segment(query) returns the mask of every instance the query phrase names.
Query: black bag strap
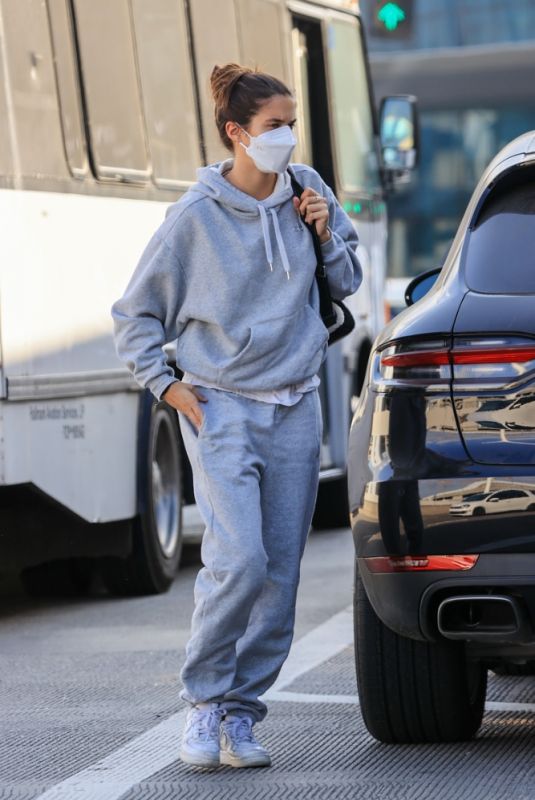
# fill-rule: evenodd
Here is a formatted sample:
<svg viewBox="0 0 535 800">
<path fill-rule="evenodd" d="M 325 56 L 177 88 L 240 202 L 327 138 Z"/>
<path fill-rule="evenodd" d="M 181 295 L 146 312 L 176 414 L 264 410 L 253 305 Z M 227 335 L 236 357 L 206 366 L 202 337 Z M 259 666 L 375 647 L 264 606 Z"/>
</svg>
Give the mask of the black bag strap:
<svg viewBox="0 0 535 800">
<path fill-rule="evenodd" d="M 337 316 L 334 310 L 325 267 L 323 261 L 320 242 L 314 223 L 307 223 L 301 214 L 301 220 L 311 233 L 317 262 L 315 273 L 318 285 L 320 302 L 320 314 L 325 325 L 328 327 L 337 321 Z M 294 195 L 300 199 L 304 189 L 297 180 L 288 166 L 287 173 L 289 174 Z"/>
</svg>

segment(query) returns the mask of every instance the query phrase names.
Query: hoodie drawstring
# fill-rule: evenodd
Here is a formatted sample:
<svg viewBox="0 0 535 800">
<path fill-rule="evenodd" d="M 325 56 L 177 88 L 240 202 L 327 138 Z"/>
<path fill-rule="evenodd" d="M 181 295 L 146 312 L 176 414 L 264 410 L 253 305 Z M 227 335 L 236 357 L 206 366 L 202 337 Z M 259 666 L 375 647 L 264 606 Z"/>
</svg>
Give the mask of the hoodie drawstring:
<svg viewBox="0 0 535 800">
<path fill-rule="evenodd" d="M 266 212 L 263 206 L 259 204 L 258 207 L 260 214 L 263 232 L 265 248 L 266 252 L 267 259 L 271 270 L 273 270 L 273 256 L 268 221 Z"/>
<path fill-rule="evenodd" d="M 290 266 L 288 258 L 280 228 L 276 211 L 272 208 L 269 209 L 272 217 L 275 233 L 280 253 L 288 280 L 290 277 Z M 263 205 L 259 204 L 257 206 L 260 214 L 263 232 L 267 260 L 272 271 L 273 269 L 273 255 L 267 214 Z"/>
<path fill-rule="evenodd" d="M 290 277 L 290 266 L 279 225 L 278 219 L 276 211 L 271 207 L 269 210 L 272 216 L 278 245 L 280 253 L 287 276 L 288 280 Z"/>
</svg>

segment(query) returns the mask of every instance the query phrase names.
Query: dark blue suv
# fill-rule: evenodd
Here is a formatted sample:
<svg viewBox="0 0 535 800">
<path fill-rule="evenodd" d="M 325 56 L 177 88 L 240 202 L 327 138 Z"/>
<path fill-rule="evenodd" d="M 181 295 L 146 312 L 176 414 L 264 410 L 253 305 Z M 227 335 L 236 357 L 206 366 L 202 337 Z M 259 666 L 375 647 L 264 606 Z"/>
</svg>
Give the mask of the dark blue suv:
<svg viewBox="0 0 535 800">
<path fill-rule="evenodd" d="M 363 390 L 351 424 L 348 471 L 350 509 L 356 552 L 355 607 L 356 668 L 362 713 L 370 733 L 383 742 L 424 742 L 464 740 L 473 736 L 482 722 L 488 671 L 535 673 L 535 131 L 514 140 L 492 161 L 475 190 L 443 266 L 415 279 L 406 291 L 409 307 L 391 321 L 375 341 Z"/>
</svg>

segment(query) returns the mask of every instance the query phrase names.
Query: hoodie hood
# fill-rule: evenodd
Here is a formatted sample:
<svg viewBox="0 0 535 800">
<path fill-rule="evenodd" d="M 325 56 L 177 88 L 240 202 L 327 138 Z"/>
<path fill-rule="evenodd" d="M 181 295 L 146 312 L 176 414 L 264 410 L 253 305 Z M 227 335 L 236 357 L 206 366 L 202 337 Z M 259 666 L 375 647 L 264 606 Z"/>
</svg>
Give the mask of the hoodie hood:
<svg viewBox="0 0 535 800">
<path fill-rule="evenodd" d="M 225 173 L 233 166 L 234 158 L 229 158 L 197 169 L 197 182 L 187 190 L 205 195 L 225 206 L 230 213 L 245 219 L 257 218 L 262 228 L 266 257 L 270 269 L 273 270 L 273 259 L 272 238 L 270 224 L 273 228 L 284 268 L 288 279 L 290 278 L 290 265 L 278 219 L 278 207 L 294 195 L 288 172 L 279 173 L 273 193 L 263 200 L 259 200 L 237 188 L 224 177 Z"/>
</svg>

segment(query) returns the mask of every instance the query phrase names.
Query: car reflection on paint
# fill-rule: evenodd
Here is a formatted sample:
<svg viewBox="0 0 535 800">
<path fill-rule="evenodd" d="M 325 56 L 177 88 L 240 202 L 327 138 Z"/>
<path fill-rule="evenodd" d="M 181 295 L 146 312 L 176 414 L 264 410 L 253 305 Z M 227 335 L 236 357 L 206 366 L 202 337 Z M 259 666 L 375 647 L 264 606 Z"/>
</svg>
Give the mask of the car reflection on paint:
<svg viewBox="0 0 535 800">
<path fill-rule="evenodd" d="M 453 515 L 460 515 L 483 516 L 487 514 L 494 514 L 518 511 L 535 511 L 535 492 L 519 489 L 511 489 L 509 490 L 503 490 L 492 493 L 483 493 L 469 496 L 462 502 L 450 507 L 449 513 Z"/>
<path fill-rule="evenodd" d="M 489 430 L 532 431 L 534 427 L 535 415 L 535 395 L 532 391 L 524 395 L 519 395 L 513 402 L 508 402 L 501 398 L 491 398 L 482 402 L 477 410 L 467 413 L 464 408 L 462 402 L 458 404 L 458 410 L 463 416 L 465 430 Z"/>
</svg>

